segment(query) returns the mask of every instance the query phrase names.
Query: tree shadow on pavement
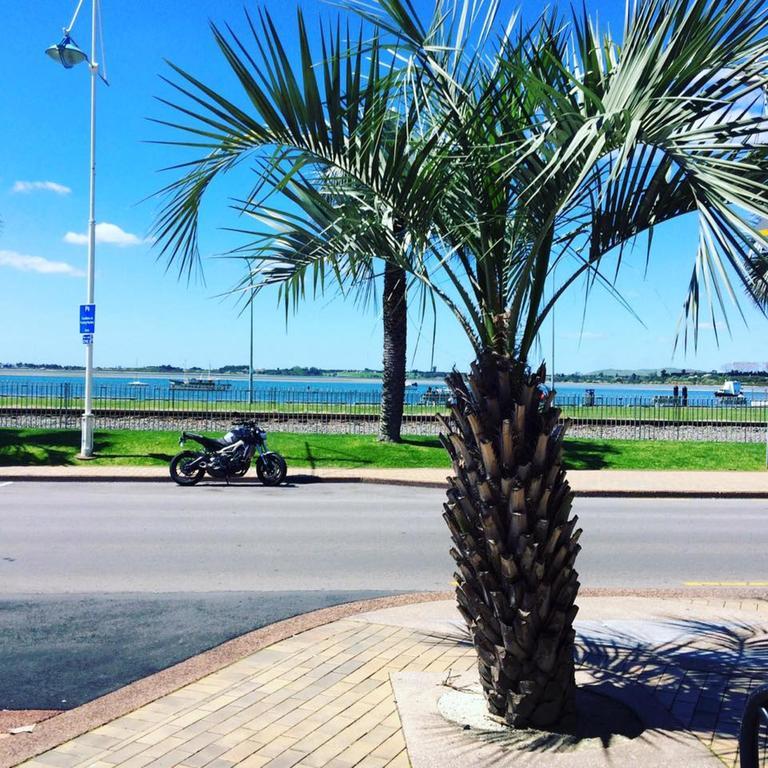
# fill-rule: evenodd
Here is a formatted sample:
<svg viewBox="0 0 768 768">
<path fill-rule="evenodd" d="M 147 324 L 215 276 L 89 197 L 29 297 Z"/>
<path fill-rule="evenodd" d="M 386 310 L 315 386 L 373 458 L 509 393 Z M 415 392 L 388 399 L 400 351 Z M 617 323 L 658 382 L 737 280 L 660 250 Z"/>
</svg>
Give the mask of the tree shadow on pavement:
<svg viewBox="0 0 768 768">
<path fill-rule="evenodd" d="M 632 739 L 645 736 L 672 743 L 688 739 L 691 732 L 721 759 L 732 765 L 736 761 L 740 725 L 745 703 L 751 689 L 768 682 L 768 625 L 742 622 L 709 622 L 674 617 L 644 622 L 577 622 L 576 670 L 582 680 L 577 698 L 581 721 L 575 728 L 549 731 L 476 731 L 471 738 L 502 751 L 523 749 L 527 752 L 566 752 L 577 748 L 584 739 L 599 739 L 604 750 L 617 738 Z M 457 628 L 454 633 L 439 633 L 440 640 L 450 645 L 470 648 L 472 644 L 468 634 Z M 625 720 L 611 717 L 611 700 L 616 708 L 633 709 L 643 724 L 639 730 Z M 493 760 L 485 761 L 482 750 L 473 756 L 473 765 L 494 765 Z M 426 636 L 437 638 L 438 634 L 425 632 Z M 447 739 L 451 727 L 445 722 Z"/>
<path fill-rule="evenodd" d="M 74 457 L 80 448 L 81 434 L 79 430 L 59 430 L 47 432 L 43 434 L 35 434 L 23 429 L 3 428 L 0 432 L 0 465 L 7 466 L 40 465 L 65 465 L 74 463 Z"/>
<path fill-rule="evenodd" d="M 580 439 L 576 441 L 567 441 L 564 453 L 566 469 L 592 470 L 605 468 L 610 465 L 606 459 L 609 455 L 620 453 L 617 449 L 603 441 L 596 442 Z"/>
<path fill-rule="evenodd" d="M 707 745 L 729 745 L 728 761 L 734 760 L 743 709 L 750 689 L 768 680 L 768 626 L 737 621 L 720 623 L 675 617 L 648 623 L 660 636 L 667 635 L 668 639 L 657 642 L 611 628 L 610 635 L 580 631 L 577 643 L 577 663 L 597 680 L 611 685 L 614 689 L 638 684 L 670 713 L 682 729 L 693 732 Z"/>
<path fill-rule="evenodd" d="M 81 430 L 47 430 L 43 433 L 23 429 L 3 428 L 0 432 L 0 466 L 60 466 L 80 464 L 76 457 L 81 445 Z M 162 452 L 125 452 L 125 445 L 120 453 L 116 449 L 118 444 L 110 434 L 95 432 L 94 437 L 94 452 L 99 459 L 113 460 L 120 459 L 147 459 L 152 461 L 128 463 L 141 463 L 150 465 L 154 462 L 169 462 L 174 454 Z"/>
<path fill-rule="evenodd" d="M 304 445 L 304 454 L 300 457 L 292 457 L 289 453 L 285 457 L 290 464 L 291 459 L 295 458 L 304 462 L 312 469 L 317 468 L 318 464 L 323 464 L 328 465 L 329 460 L 334 461 L 333 466 L 343 465 L 353 468 L 368 466 L 373 463 L 371 460 L 361 458 L 359 455 L 352 452 L 339 450 L 324 446 L 322 458 L 315 455 L 309 442 L 305 440 Z"/>
</svg>

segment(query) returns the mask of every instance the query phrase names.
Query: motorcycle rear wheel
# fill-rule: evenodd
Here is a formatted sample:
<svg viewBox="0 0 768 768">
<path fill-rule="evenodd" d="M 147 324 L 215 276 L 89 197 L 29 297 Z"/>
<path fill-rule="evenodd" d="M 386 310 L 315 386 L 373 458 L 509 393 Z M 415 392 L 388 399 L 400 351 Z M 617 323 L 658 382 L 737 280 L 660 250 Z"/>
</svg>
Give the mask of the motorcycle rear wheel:
<svg viewBox="0 0 768 768">
<path fill-rule="evenodd" d="M 256 466 L 257 474 L 261 482 L 266 486 L 275 486 L 279 485 L 285 480 L 287 473 L 287 465 L 284 458 L 279 454 L 275 453 L 271 453 L 264 456 L 259 456 Z"/>
<path fill-rule="evenodd" d="M 205 467 L 196 467 L 190 468 L 189 465 L 197 459 L 203 457 L 203 453 L 191 451 L 182 451 L 171 459 L 169 468 L 169 472 L 172 479 L 178 484 L 184 486 L 192 486 L 199 482 L 205 474 Z"/>
</svg>

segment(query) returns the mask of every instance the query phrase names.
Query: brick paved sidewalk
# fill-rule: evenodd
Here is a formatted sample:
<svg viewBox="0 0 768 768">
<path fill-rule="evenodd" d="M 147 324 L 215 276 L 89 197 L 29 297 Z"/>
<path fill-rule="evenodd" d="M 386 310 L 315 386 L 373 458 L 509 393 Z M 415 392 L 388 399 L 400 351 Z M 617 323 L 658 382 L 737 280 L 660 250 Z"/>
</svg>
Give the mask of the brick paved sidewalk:
<svg viewBox="0 0 768 768">
<path fill-rule="evenodd" d="M 441 601 L 387 609 L 358 615 L 309 630 L 265 648 L 22 764 L 30 768 L 285 768 L 302 765 L 308 768 L 403 768 L 410 765 L 389 675 L 399 671 L 462 672 L 475 668 L 474 650 L 463 641 L 452 602 Z M 765 636 L 768 631 L 768 604 L 761 600 L 734 601 L 691 599 L 583 597 L 581 601 L 579 663 L 593 675 L 620 680 L 622 676 L 641 682 L 674 717 L 727 765 L 735 765 L 738 718 L 747 689 L 768 677 Z"/>
</svg>

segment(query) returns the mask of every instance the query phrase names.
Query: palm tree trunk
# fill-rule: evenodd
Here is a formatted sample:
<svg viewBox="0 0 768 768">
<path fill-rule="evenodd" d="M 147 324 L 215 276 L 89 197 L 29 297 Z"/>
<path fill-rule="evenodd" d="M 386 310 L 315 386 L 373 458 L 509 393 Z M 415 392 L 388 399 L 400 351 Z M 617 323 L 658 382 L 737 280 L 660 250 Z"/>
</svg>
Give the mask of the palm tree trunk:
<svg viewBox="0 0 768 768">
<path fill-rule="evenodd" d="M 456 547 L 450 549 L 459 569 L 456 575 L 458 607 L 470 630 L 478 657 L 479 678 L 491 713 L 514 727 L 548 728 L 561 723 L 574 714 L 574 619 L 578 609 L 574 603 L 580 583 L 574 567 L 581 530 L 574 530 L 578 517 L 569 518 L 573 497 L 562 466 L 562 442 L 566 428 L 558 423 L 560 411 L 551 404 L 553 393 L 542 400 L 539 385 L 546 382 L 545 366 L 533 373 L 519 360 L 487 353 L 474 363 L 467 383 L 455 370 L 446 380 L 455 398 L 450 417 L 442 420 L 445 433 L 440 437 L 452 459 L 453 469 L 444 516 Z"/>
<path fill-rule="evenodd" d="M 405 271 L 387 262 L 384 274 L 383 307 L 382 311 L 384 328 L 382 393 L 380 419 L 379 441 L 399 442 L 401 438 L 401 431 L 405 390 L 407 322 L 407 284 Z"/>
</svg>

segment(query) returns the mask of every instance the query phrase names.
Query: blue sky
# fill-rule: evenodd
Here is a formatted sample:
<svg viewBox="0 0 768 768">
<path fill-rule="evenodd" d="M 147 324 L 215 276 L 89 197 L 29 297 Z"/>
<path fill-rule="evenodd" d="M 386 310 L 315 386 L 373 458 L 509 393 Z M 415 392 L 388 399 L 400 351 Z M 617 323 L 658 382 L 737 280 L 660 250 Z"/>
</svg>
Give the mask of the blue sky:
<svg viewBox="0 0 768 768">
<path fill-rule="evenodd" d="M 110 88 L 98 88 L 97 220 L 100 224 L 96 274 L 97 327 L 95 357 L 97 366 L 169 363 L 202 367 L 248 362 L 248 320 L 228 292 L 242 269 L 235 261 L 212 258 L 238 243 L 235 236 L 221 230 L 236 223 L 226 205 L 227 196 L 237 194 L 243 179 L 234 175 L 211 192 L 201 222 L 206 284 L 188 284 L 163 268 L 147 237 L 157 207 L 145 199 L 163 185 L 160 169 L 181 159 L 172 151 L 149 141 L 167 136 L 146 118 L 170 116 L 155 97 L 171 95 L 159 76 L 167 73 L 166 58 L 218 87 L 231 90 L 232 80 L 211 39 L 207 20 L 243 25 L 243 0 L 171 0 L 150 4 L 103 0 L 103 23 Z M 0 301 L 7 328 L 0 341 L 0 361 L 82 363 L 83 351 L 77 327 L 77 307 L 85 299 L 86 233 L 88 206 L 88 72 L 84 66 L 66 72 L 43 55 L 44 48 L 58 40 L 76 2 L 40 0 L 34 3 L 9 3 L 4 14 L 6 52 L 0 78 L 4 118 L 0 121 L 0 219 Z M 766 319 L 747 308 L 747 327 L 732 310 L 732 337 L 722 328 L 718 349 L 710 324 L 704 323 L 698 353 L 673 352 L 675 330 L 695 254 L 696 224 L 691 219 L 667 225 L 656 234 L 649 273 L 644 275 L 644 254 L 637 254 L 624 269 L 618 287 L 645 322 L 645 328 L 606 294 L 594 293 L 583 316 L 583 295 L 577 287 L 558 308 L 555 328 L 557 371 L 674 366 L 713 369 L 732 361 L 768 361 Z M 375 309 L 366 310 L 331 295 L 307 303 L 287 322 L 272 293 L 258 297 L 255 366 L 381 367 L 381 321 Z M 439 368 L 466 367 L 472 353 L 460 330 L 448 313 L 439 312 L 434 362 Z M 417 348 L 418 316 L 413 312 L 408 363 L 424 369 L 431 363 L 431 323 L 425 328 Z M 293 29 L 296 4 L 269 0 L 265 3 L 283 30 Z M 615 30 L 622 26 L 615 2 L 590 3 Z M 89 47 L 88 0 L 73 35 L 83 48 Z M 310 20 L 319 13 L 332 18 L 335 8 L 309 0 L 300 4 Z M 542 2 L 509 3 L 509 9 L 522 5 L 527 16 L 539 12 Z M 551 330 L 545 330 L 545 356 L 550 358 Z"/>
</svg>

